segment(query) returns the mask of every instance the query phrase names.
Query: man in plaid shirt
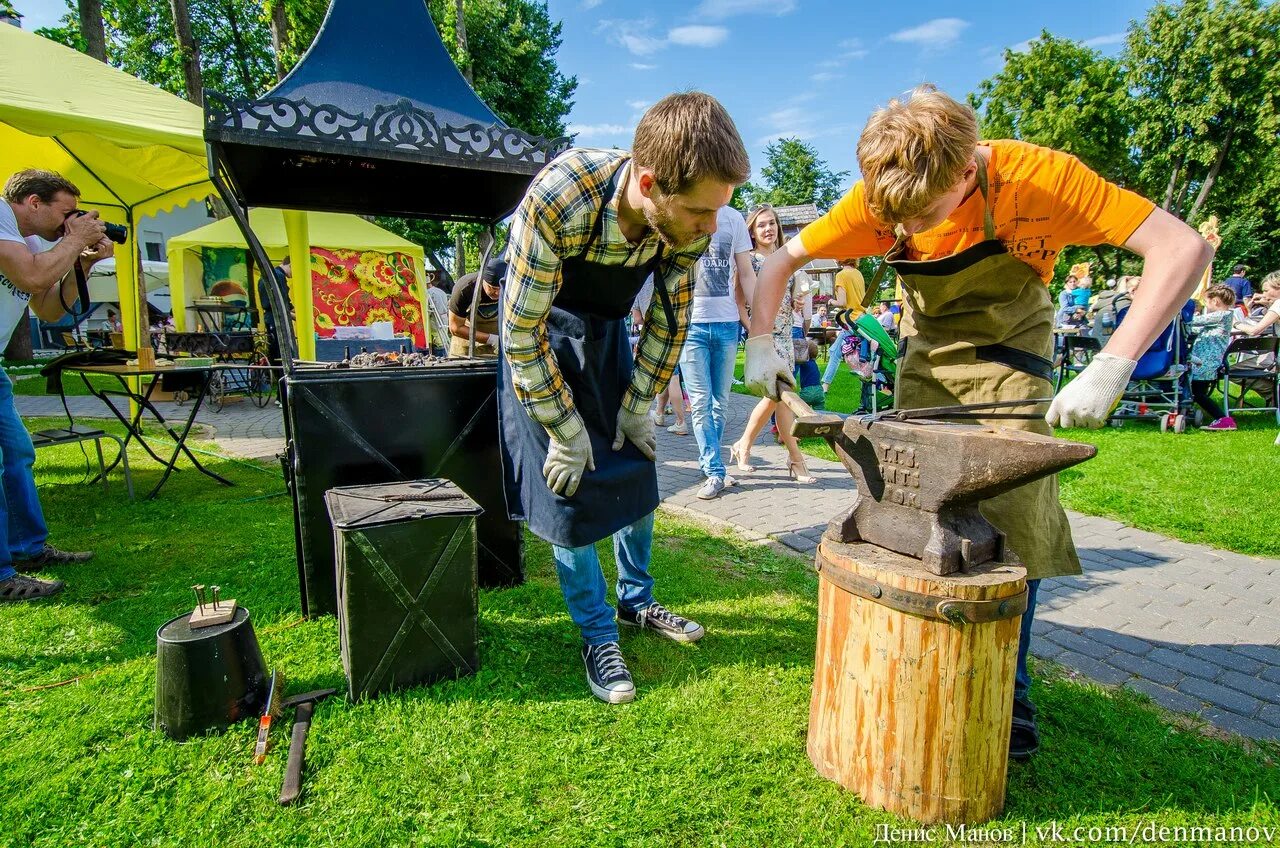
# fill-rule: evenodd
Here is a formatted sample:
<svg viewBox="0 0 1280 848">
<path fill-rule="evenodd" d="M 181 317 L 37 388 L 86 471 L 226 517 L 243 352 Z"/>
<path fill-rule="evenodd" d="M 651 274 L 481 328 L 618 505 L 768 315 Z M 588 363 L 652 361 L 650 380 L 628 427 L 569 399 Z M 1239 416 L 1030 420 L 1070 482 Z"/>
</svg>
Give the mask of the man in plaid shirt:
<svg viewBox="0 0 1280 848">
<path fill-rule="evenodd" d="M 656 604 L 648 571 L 657 494 L 654 423 L 647 413 L 654 397 L 670 380 L 687 332 L 693 287 L 690 271 L 716 228 L 716 214 L 750 173 L 747 154 L 730 116 L 713 97 L 692 92 L 667 96 L 647 112 L 637 126 L 632 152 L 574 149 L 558 157 L 537 176 L 513 218 L 501 323 L 500 409 L 508 508 L 513 518 L 525 520 L 534 533 L 551 542 L 566 603 L 583 636 L 582 655 L 593 694 L 610 704 L 633 700 L 635 688 L 618 646 L 618 621 L 680 641 L 701 639 L 705 628 Z M 641 286 L 651 273 L 656 286 L 634 360 L 624 321 Z M 612 535 L 619 571 L 616 620 L 594 544 Z"/>
</svg>

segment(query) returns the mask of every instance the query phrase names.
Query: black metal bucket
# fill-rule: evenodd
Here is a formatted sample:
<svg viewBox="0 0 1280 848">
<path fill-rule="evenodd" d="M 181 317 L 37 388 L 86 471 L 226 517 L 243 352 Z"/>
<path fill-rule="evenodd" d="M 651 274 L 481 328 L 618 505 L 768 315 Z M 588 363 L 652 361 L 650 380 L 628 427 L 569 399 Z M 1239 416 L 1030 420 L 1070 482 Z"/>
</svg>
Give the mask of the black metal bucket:
<svg viewBox="0 0 1280 848">
<path fill-rule="evenodd" d="M 263 709 L 267 692 L 268 676 L 247 608 L 238 607 L 231 622 L 193 630 L 188 623 L 190 612 L 166 622 L 157 632 L 156 700 L 153 726 L 178 741 L 212 731 L 224 730 L 234 722 L 258 717 Z"/>
<path fill-rule="evenodd" d="M 289 469 L 294 506 L 303 612 L 309 616 L 338 612 L 333 536 L 324 493 L 338 487 L 444 477 L 459 487 L 485 511 L 477 520 L 479 587 L 488 588 L 518 585 L 524 581 L 523 540 L 520 524 L 507 518 L 500 454 L 496 402 L 497 362 L 455 359 L 424 367 L 365 369 L 299 369 L 285 379 L 286 432 L 291 450 Z"/>
</svg>

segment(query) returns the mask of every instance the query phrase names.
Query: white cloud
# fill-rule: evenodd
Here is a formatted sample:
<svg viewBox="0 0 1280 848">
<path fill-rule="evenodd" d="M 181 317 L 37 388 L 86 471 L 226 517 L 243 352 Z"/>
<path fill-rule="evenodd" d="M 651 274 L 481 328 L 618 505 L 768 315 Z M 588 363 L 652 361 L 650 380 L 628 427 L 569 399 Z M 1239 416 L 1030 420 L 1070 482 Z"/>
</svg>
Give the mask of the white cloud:
<svg viewBox="0 0 1280 848">
<path fill-rule="evenodd" d="M 580 139 L 584 137 L 611 137 L 631 134 L 635 128 L 618 124 L 609 124 L 569 124 L 566 128 L 566 133 L 576 136 Z"/>
<path fill-rule="evenodd" d="M 655 70 L 658 66 L 653 64 L 637 63 L 630 63 L 630 67 L 635 70 L 642 71 L 646 71 Z"/>
<path fill-rule="evenodd" d="M 601 5 L 605 0 L 581 0 L 580 5 L 583 10 L 591 10 Z"/>
<path fill-rule="evenodd" d="M 842 50 L 854 51 L 861 50 L 863 47 L 861 40 L 857 38 L 847 38 L 838 43 L 838 47 Z"/>
<path fill-rule="evenodd" d="M 627 101 L 627 105 L 634 110 L 642 111 L 651 105 L 649 101 L 641 100 L 631 100 Z"/>
<path fill-rule="evenodd" d="M 1029 52 L 1033 39 L 1028 39 L 1011 46 L 1007 49 L 1012 52 L 1017 53 L 1024 53 Z"/>
<path fill-rule="evenodd" d="M 810 79 L 814 82 L 823 83 L 843 78 L 844 75 L 825 71 L 811 75 Z"/>
<path fill-rule="evenodd" d="M 938 18 L 926 22 L 918 26 L 898 31 L 888 36 L 891 41 L 918 45 L 925 48 L 940 49 L 948 46 L 957 41 L 963 31 L 969 27 L 971 23 L 958 18 Z"/>
<path fill-rule="evenodd" d="M 779 16 L 792 12 L 796 7 L 796 0 L 703 0 L 693 13 L 695 17 L 718 20 L 741 14 L 758 13 L 768 13 Z"/>
<path fill-rule="evenodd" d="M 668 41 L 672 44 L 682 46 L 707 48 L 716 46 L 724 42 L 728 36 L 728 31 L 725 27 L 701 25 L 689 25 L 671 29 L 668 34 Z"/>
<path fill-rule="evenodd" d="M 683 47 L 708 48 L 717 46 L 727 39 L 729 32 L 725 27 L 704 25 L 687 25 L 669 29 L 664 37 L 654 35 L 654 21 L 650 19 L 624 20 L 610 19 L 601 21 L 596 28 L 596 32 L 605 34 L 610 42 L 620 46 L 636 56 L 645 57 L 674 45 Z"/>
<path fill-rule="evenodd" d="M 1083 46 L 1091 48 L 1095 48 L 1114 45 L 1124 43 L 1126 36 L 1124 32 L 1120 32 L 1100 36 L 1086 40 L 1082 42 Z"/>
</svg>

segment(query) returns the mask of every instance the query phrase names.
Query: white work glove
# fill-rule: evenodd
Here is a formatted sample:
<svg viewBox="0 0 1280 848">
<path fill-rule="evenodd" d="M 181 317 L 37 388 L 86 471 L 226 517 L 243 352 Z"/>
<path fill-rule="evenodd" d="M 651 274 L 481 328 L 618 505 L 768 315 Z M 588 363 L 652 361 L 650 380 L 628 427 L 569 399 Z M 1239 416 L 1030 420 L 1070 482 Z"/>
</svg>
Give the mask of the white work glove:
<svg viewBox="0 0 1280 848">
<path fill-rule="evenodd" d="M 576 435 L 566 442 L 561 442 L 551 435 L 543 470 L 543 474 L 549 488 L 554 492 L 568 498 L 575 494 L 586 470 L 594 471 L 595 467 L 589 435 L 584 426 Z"/>
<path fill-rule="evenodd" d="M 779 397 L 778 383 L 782 382 L 794 388 L 794 377 L 785 360 L 779 355 L 774 347 L 772 335 L 761 335 L 748 338 L 746 342 L 744 374 L 744 383 L 750 393 L 777 401 Z"/>
<path fill-rule="evenodd" d="M 1045 419 L 1050 426 L 1099 428 L 1103 425 L 1123 393 L 1136 366 L 1136 361 L 1099 352 L 1082 372 L 1059 392 L 1051 404 Z"/>
<path fill-rule="evenodd" d="M 656 461 L 656 439 L 653 420 L 647 412 L 635 414 L 624 406 L 619 409 L 616 421 L 616 435 L 612 445 L 614 451 L 621 450 L 626 440 L 630 440 L 647 459 Z"/>
</svg>

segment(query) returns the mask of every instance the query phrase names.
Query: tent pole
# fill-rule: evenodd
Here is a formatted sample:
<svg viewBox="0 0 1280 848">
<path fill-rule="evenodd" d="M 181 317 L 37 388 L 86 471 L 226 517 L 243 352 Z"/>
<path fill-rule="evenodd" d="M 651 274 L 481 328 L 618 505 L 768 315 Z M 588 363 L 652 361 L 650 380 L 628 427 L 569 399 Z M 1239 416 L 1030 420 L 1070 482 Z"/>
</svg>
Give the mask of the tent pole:
<svg viewBox="0 0 1280 848">
<path fill-rule="evenodd" d="M 220 147 L 215 143 L 207 144 L 211 180 L 243 234 L 251 254 L 256 262 L 271 301 L 274 316 L 286 316 L 285 320 L 275 320 L 275 330 L 282 357 L 285 375 L 292 375 L 298 354 L 298 349 L 292 324 L 287 318 L 289 312 L 284 293 L 280 288 L 273 272 L 273 267 L 265 249 L 250 226 L 247 207 L 241 202 L 238 195 L 228 183 L 221 165 Z"/>
</svg>

